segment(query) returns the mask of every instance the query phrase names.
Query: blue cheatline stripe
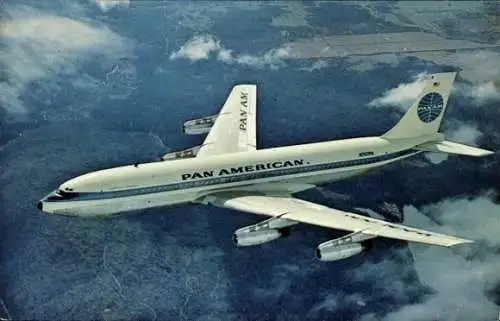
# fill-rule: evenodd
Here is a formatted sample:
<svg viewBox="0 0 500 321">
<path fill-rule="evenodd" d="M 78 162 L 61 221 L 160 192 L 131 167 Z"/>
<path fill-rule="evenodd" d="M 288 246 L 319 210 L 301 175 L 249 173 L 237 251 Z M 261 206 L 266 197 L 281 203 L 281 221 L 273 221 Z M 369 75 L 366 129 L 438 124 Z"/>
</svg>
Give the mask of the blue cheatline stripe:
<svg viewBox="0 0 500 321">
<path fill-rule="evenodd" d="M 415 155 L 422 152 L 411 149 L 402 151 L 371 157 L 313 165 L 309 165 L 249 173 L 236 175 L 182 182 L 156 186 L 141 188 L 137 188 L 119 191 L 99 192 L 68 193 L 69 197 L 60 199 L 58 201 L 72 201 L 96 200 L 158 193 L 162 192 L 194 188 L 198 187 L 253 180 L 265 178 L 269 178 L 303 173 L 329 170 L 339 168 L 356 166 L 376 163 L 401 157 Z M 45 200 L 48 201 L 57 201 L 57 199 Z"/>
</svg>

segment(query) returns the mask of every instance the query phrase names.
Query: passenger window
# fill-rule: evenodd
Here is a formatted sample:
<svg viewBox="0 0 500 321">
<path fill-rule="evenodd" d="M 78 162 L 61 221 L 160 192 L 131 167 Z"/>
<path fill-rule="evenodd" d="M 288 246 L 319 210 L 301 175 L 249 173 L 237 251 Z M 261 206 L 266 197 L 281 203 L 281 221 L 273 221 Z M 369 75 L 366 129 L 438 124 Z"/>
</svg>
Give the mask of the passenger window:
<svg viewBox="0 0 500 321">
<path fill-rule="evenodd" d="M 368 152 L 363 152 L 359 153 L 359 157 L 363 157 L 370 156 L 374 155 L 374 152 L 370 151 L 366 151 Z"/>
</svg>

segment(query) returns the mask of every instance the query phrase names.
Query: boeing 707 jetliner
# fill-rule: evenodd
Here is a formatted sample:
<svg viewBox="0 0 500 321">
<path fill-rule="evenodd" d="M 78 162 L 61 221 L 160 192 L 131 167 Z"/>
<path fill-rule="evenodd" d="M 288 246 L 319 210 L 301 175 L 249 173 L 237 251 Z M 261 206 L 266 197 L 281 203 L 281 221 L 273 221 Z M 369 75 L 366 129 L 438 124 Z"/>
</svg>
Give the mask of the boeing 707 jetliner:
<svg viewBox="0 0 500 321">
<path fill-rule="evenodd" d="M 184 132 L 188 134 L 208 134 L 202 145 L 178 152 L 171 152 L 162 157 L 162 161 L 125 166 L 97 171 L 80 176 L 63 183 L 60 187 L 37 203 L 40 210 L 50 213 L 86 217 L 120 214 L 126 212 L 186 203 L 207 204 L 270 217 L 262 222 L 236 230 L 232 238 L 238 246 L 256 245 L 271 241 L 288 234 L 291 225 L 303 223 L 352 232 L 345 236 L 322 243 L 317 247 L 316 254 L 321 261 L 333 261 L 349 257 L 367 250 L 373 237 L 384 237 L 448 247 L 473 241 L 397 224 L 327 207 L 296 198 L 291 195 L 325 183 L 345 179 L 427 151 L 474 156 L 485 156 L 493 152 L 449 141 L 438 130 L 445 111 L 456 73 L 450 72 L 429 75 L 424 88 L 408 111 L 394 127 L 379 137 L 364 137 L 258 150 L 256 144 L 256 85 L 245 84 L 234 87 L 219 114 L 184 122 Z"/>
</svg>

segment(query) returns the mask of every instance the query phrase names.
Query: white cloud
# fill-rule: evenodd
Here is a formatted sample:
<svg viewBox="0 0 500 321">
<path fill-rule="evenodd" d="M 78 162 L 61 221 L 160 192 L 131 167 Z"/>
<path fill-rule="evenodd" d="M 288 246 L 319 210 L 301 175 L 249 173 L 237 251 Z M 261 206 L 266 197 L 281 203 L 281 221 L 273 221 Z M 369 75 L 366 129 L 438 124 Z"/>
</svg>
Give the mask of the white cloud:
<svg viewBox="0 0 500 321">
<path fill-rule="evenodd" d="M 500 90 L 499 85 L 492 81 L 491 81 L 475 86 L 474 85 L 471 89 L 470 95 L 474 100 L 477 104 L 482 104 L 489 101 L 500 101 Z"/>
<path fill-rule="evenodd" d="M 181 58 L 186 59 L 193 61 L 204 60 L 208 59 L 210 54 L 221 50 L 220 40 L 213 36 L 209 35 L 202 35 L 200 36 L 195 36 L 184 44 L 178 51 L 174 52 L 170 55 L 170 60 L 181 59 Z"/>
<path fill-rule="evenodd" d="M 456 82 L 454 88 L 454 92 L 464 97 L 470 98 L 472 101 L 472 106 L 477 106 L 479 107 L 487 103 L 500 102 L 500 82 L 496 81 L 484 81 L 482 82 L 474 83 Z M 499 78 L 500 80 L 500 73 Z"/>
<path fill-rule="evenodd" d="M 281 59 L 287 58 L 291 55 L 290 48 L 286 47 L 282 47 L 270 50 L 259 56 L 255 55 L 246 54 L 238 55 L 233 58 L 233 62 L 238 64 L 256 68 L 263 68 L 268 66 L 272 69 L 276 69 L 285 64 Z"/>
<path fill-rule="evenodd" d="M 425 153 L 425 157 L 430 163 L 435 164 L 439 164 L 448 159 L 449 155 L 445 153 L 441 153 L 427 152 L 429 153 Z"/>
<path fill-rule="evenodd" d="M 114 33 L 106 27 L 95 27 L 85 22 L 50 14 L 46 14 L 39 12 L 36 16 L 31 12 L 24 11 L 13 15 L 19 18 L 4 22 L 2 30 L 2 36 L 11 41 L 16 41 L 19 45 L 35 42 L 38 47 L 32 49 L 41 49 L 47 58 L 50 60 L 54 59 L 56 54 L 63 50 L 68 50 L 71 54 L 78 51 L 93 51 L 100 50 L 103 46 L 110 47 L 114 49 L 123 49 L 123 44 L 119 36 Z"/>
<path fill-rule="evenodd" d="M 67 75 L 78 76 L 78 66 L 90 56 L 98 56 L 105 59 L 123 57 L 129 48 L 124 39 L 106 27 L 92 25 L 88 22 L 38 11 L 28 7 L 7 8 L 10 19 L 4 21 L 0 33 L 4 42 L 4 49 L 0 54 L 0 60 L 6 67 L 5 71 L 8 80 L 0 85 L 0 101 L 13 120 L 21 120 L 28 111 L 21 98 L 30 83 L 44 79 L 44 84 L 61 75 Z"/>
<path fill-rule="evenodd" d="M 481 137 L 482 133 L 478 130 L 476 126 L 469 124 L 460 123 L 459 126 L 451 131 L 445 133 L 445 136 L 451 140 L 457 142 L 472 145 L 476 145 L 479 138 Z"/>
<path fill-rule="evenodd" d="M 349 275 L 355 281 L 363 282 L 376 276 L 376 278 L 371 282 L 371 292 L 375 293 L 379 296 L 393 296 L 408 301 L 417 289 L 418 290 L 419 285 L 415 284 L 409 284 L 405 281 L 411 274 L 413 272 L 411 268 L 403 266 L 399 263 L 406 257 L 406 252 L 397 250 L 392 253 L 396 257 L 401 257 L 397 260 L 385 260 L 378 262 L 366 262 L 359 267 L 350 271 L 349 270 Z M 397 275 L 397 279 L 393 277 Z"/>
<path fill-rule="evenodd" d="M 492 202 L 490 193 L 471 199 L 448 199 L 428 206 L 423 208 L 422 212 L 431 214 L 433 218 L 443 225 L 440 229 L 447 232 L 452 232 L 475 240 L 482 241 L 492 247 L 500 247 L 500 236 L 497 229 L 500 225 L 500 206 Z"/>
<path fill-rule="evenodd" d="M 130 0 L 94 0 L 103 12 L 105 12 L 111 9 L 119 6 L 124 7 L 128 7 L 130 4 Z"/>
<path fill-rule="evenodd" d="M 361 294 L 357 293 L 352 294 L 338 293 L 327 293 L 322 301 L 314 306 L 308 313 L 308 317 L 309 316 L 313 318 L 319 312 L 323 310 L 334 312 L 338 309 L 347 306 L 353 306 L 362 307 L 366 306 L 365 298 Z"/>
<path fill-rule="evenodd" d="M 434 289 L 436 293 L 429 296 L 422 302 L 409 305 L 376 320 L 393 321 L 424 321 L 440 319 L 445 321 L 460 320 L 494 320 L 498 315 L 498 307 L 488 299 L 485 293 L 492 286 L 499 285 L 500 277 L 498 270 L 500 263 L 500 258 L 496 252 L 500 244 L 500 237 L 497 230 L 500 225 L 499 205 L 494 204 L 486 195 L 472 199 L 452 199 L 443 201 L 423 209 L 422 212 L 429 212 L 440 225 L 425 216 L 412 206 L 405 207 L 405 224 L 444 233 L 457 235 L 475 240 L 476 244 L 453 248 L 446 248 L 409 243 L 410 249 L 414 256 L 414 266 L 422 283 Z M 370 275 L 363 276 L 380 279 L 379 270 L 373 270 Z M 375 320 L 374 315 L 365 315 L 362 320 Z"/>
<path fill-rule="evenodd" d="M 196 61 L 209 59 L 211 54 L 214 54 L 218 60 L 228 64 L 237 64 L 257 68 L 262 68 L 269 65 L 272 68 L 277 68 L 283 64 L 282 59 L 290 58 L 292 54 L 290 46 L 285 46 L 270 50 L 260 55 L 242 54 L 235 54 L 233 50 L 225 48 L 219 39 L 214 36 L 208 34 L 195 36 L 170 55 L 170 60 L 185 59 L 196 62 Z"/>
<path fill-rule="evenodd" d="M 233 59 L 232 50 L 225 49 L 221 48 L 218 53 L 217 59 L 224 62 L 229 63 L 231 63 Z"/>
<path fill-rule="evenodd" d="M 328 67 L 328 62 L 324 60 L 316 60 L 311 66 L 307 67 L 302 67 L 301 70 L 308 71 L 310 72 Z"/>
<path fill-rule="evenodd" d="M 388 90 L 380 97 L 373 100 L 368 105 L 372 107 L 387 106 L 393 106 L 397 107 L 404 112 L 409 109 L 411 105 L 422 91 L 425 85 L 425 81 L 426 73 L 421 73 L 416 76 L 412 82 L 408 83 L 403 83 L 399 85 L 395 88 Z"/>
</svg>

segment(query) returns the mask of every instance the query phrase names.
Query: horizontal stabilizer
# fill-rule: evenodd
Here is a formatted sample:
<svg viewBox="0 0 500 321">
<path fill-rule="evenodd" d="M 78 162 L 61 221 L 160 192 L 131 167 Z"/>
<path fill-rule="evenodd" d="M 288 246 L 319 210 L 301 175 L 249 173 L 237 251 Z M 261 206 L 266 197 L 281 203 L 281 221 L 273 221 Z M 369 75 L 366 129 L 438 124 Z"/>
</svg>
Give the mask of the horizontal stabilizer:
<svg viewBox="0 0 500 321">
<path fill-rule="evenodd" d="M 438 152 L 451 154 L 464 155 L 478 157 L 490 155 L 495 152 L 475 147 L 469 146 L 464 144 L 452 142 L 452 141 L 445 140 L 440 142 L 432 142 L 423 144 L 416 146 L 416 149 L 424 151 L 433 152 Z"/>
</svg>

